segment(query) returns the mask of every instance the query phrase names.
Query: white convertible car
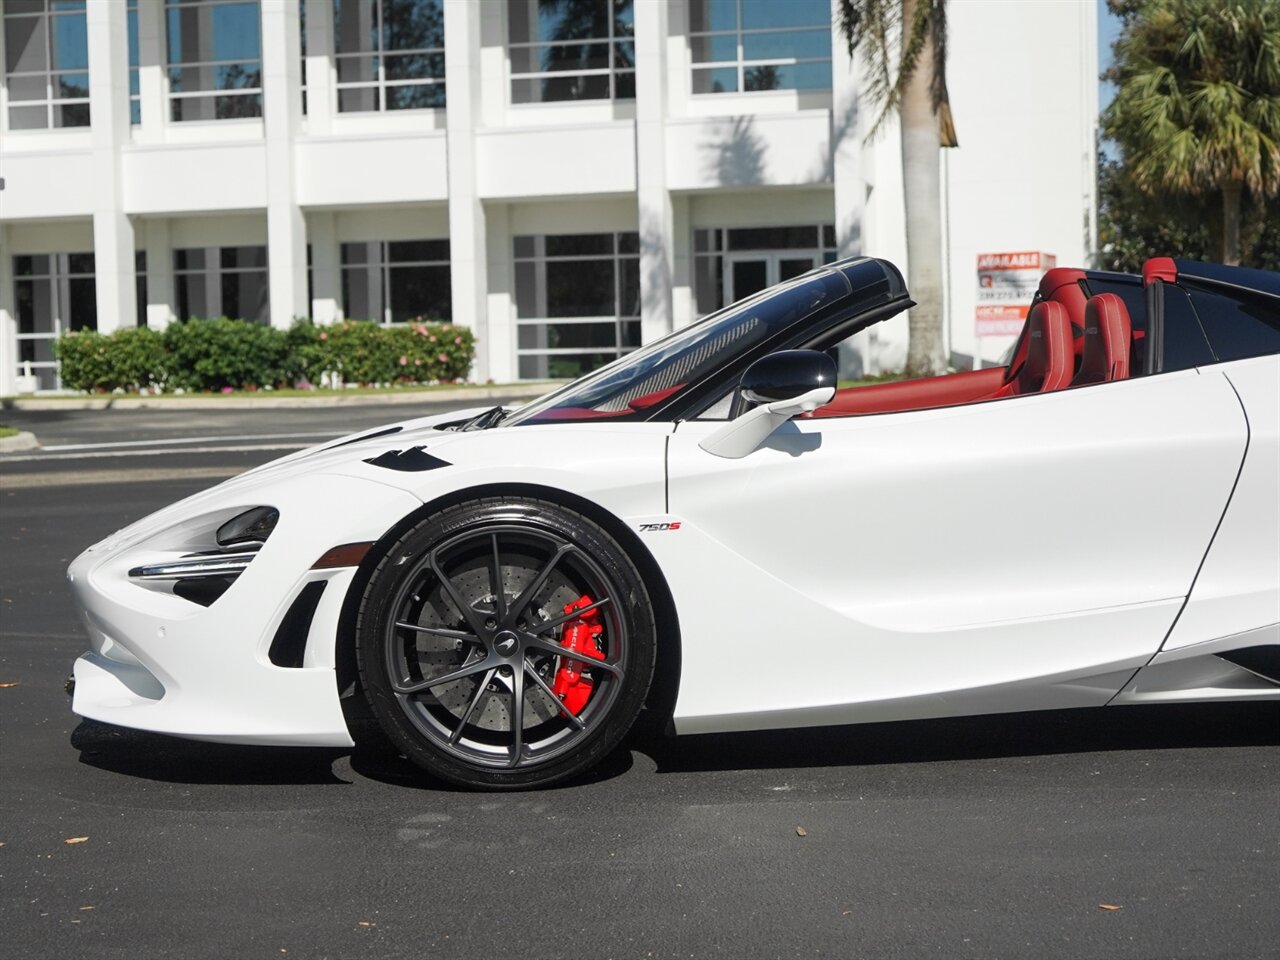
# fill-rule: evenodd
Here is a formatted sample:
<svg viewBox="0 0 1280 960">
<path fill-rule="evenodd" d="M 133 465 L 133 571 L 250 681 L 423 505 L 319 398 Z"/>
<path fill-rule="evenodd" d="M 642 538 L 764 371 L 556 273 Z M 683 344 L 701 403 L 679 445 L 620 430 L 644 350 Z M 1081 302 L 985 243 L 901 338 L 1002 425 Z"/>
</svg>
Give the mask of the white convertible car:
<svg viewBox="0 0 1280 960">
<path fill-rule="evenodd" d="M 735 304 L 517 410 L 491 409 L 413 420 L 303 451 L 241 475 L 150 516 L 85 550 L 67 573 L 91 640 L 74 667 L 74 712 L 96 720 L 191 738 L 253 744 L 350 746 L 348 712 L 364 704 L 397 748 L 440 778 L 495 789 L 548 784 L 589 768 L 617 746 L 647 702 L 682 734 L 1119 704 L 1280 698 L 1280 274 L 1162 259 L 1150 261 L 1142 277 L 1059 268 L 1047 273 L 1007 366 L 842 390 L 831 355 L 842 341 L 912 305 L 899 271 L 883 260 L 861 258 L 834 263 Z"/>
</svg>

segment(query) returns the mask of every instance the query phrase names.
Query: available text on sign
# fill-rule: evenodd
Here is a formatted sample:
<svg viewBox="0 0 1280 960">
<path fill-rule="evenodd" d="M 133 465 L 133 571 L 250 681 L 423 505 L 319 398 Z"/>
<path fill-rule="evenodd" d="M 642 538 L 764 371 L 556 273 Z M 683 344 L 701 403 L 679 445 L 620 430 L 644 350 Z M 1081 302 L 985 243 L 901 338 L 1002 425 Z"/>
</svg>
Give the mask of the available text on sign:
<svg viewBox="0 0 1280 960">
<path fill-rule="evenodd" d="M 980 253 L 977 259 L 978 291 L 976 303 L 976 337 L 1015 335 L 1021 331 L 1041 276 L 1056 265 L 1056 256 L 1038 252 Z"/>
</svg>

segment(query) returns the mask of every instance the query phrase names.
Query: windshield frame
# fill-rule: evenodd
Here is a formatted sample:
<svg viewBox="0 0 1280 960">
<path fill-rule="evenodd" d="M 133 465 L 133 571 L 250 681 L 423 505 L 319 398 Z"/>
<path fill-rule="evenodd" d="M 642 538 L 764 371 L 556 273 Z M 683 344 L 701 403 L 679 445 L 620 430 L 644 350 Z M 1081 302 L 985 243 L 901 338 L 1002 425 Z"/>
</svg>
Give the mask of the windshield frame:
<svg viewBox="0 0 1280 960">
<path fill-rule="evenodd" d="M 899 270 L 887 261 L 862 257 L 828 264 L 727 306 L 577 379 L 555 389 L 510 413 L 499 426 L 503 427 L 541 424 L 646 422 L 689 419 L 737 383 L 747 366 L 763 355 L 797 345 L 808 346 L 811 341 L 828 338 L 834 330 L 844 336 L 896 314 L 910 302 Z M 746 321 L 761 302 L 782 296 L 819 278 L 830 282 L 838 277 L 842 289 L 787 322 L 766 331 L 764 336 L 740 349 L 728 350 L 715 367 L 698 372 L 693 381 L 650 407 L 603 417 L 537 419 L 540 414 L 552 410 L 574 395 L 589 394 L 592 386 L 632 364 L 641 363 L 681 340 L 695 342 L 700 333 L 706 335 L 708 325 L 731 331 L 732 325 L 723 323 L 727 315 L 739 315 Z M 670 355 L 669 362 L 676 362 L 688 352 L 682 350 Z M 660 364 L 641 376 L 652 376 L 664 368 Z"/>
</svg>

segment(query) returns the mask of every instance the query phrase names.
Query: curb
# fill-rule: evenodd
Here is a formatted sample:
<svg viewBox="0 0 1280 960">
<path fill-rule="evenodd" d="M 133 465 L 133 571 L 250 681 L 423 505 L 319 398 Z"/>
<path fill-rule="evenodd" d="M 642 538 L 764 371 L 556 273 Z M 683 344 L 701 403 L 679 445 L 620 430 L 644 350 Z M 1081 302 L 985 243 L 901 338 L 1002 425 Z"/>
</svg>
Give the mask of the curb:
<svg viewBox="0 0 1280 960">
<path fill-rule="evenodd" d="M 139 410 L 274 409 L 317 407 L 366 406 L 499 399 L 530 399 L 543 395 L 560 383 L 540 383 L 534 385 L 395 392 L 372 394 L 275 397 L 267 396 L 224 398 L 203 396 L 181 397 L 164 396 L 150 397 L 100 397 L 68 398 L 13 397 L 0 399 L 0 408 L 25 411 Z"/>
<path fill-rule="evenodd" d="M 11 436 L 0 437 L 0 452 L 9 452 L 26 450 L 38 448 L 40 445 L 33 433 L 23 431 Z"/>
</svg>

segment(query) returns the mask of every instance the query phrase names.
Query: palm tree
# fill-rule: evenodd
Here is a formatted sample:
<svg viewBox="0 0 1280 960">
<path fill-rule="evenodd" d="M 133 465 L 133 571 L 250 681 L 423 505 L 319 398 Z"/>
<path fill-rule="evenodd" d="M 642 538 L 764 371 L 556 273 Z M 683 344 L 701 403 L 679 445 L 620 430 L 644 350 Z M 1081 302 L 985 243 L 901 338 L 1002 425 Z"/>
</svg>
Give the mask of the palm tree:
<svg viewBox="0 0 1280 960">
<path fill-rule="evenodd" d="M 1214 198 L 1222 216 L 1211 232 L 1223 263 L 1237 264 L 1241 262 L 1242 208 L 1248 203 L 1267 221 L 1266 203 L 1280 192 L 1280 7 L 1275 0 L 1153 0 L 1141 3 L 1113 1 L 1113 8 L 1125 16 L 1123 31 L 1114 46 L 1116 65 L 1107 76 L 1118 84 L 1117 95 L 1102 117 L 1104 133 L 1119 144 L 1131 179 L 1146 193 Z"/>
<path fill-rule="evenodd" d="M 909 313 L 908 376 L 926 376 L 944 373 L 949 359 L 945 356 L 942 321 L 942 270 L 940 202 L 940 147 L 958 147 L 946 85 L 946 0 L 840 0 L 838 21 L 851 56 L 861 47 L 869 73 L 868 99 L 878 113 L 868 138 L 876 135 L 892 112 L 900 116 L 909 288 L 917 304 Z"/>
</svg>

